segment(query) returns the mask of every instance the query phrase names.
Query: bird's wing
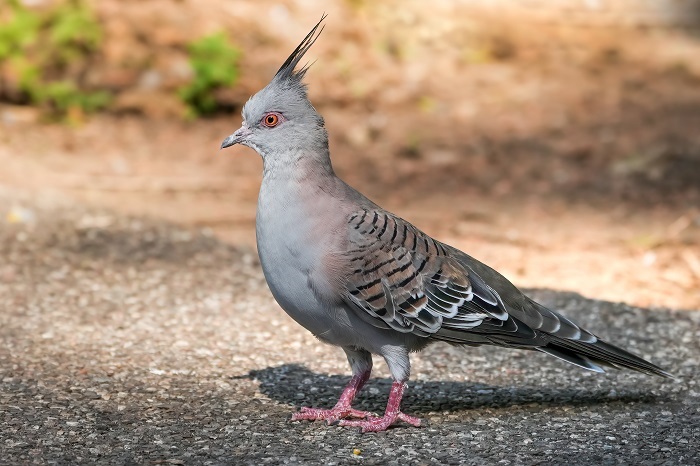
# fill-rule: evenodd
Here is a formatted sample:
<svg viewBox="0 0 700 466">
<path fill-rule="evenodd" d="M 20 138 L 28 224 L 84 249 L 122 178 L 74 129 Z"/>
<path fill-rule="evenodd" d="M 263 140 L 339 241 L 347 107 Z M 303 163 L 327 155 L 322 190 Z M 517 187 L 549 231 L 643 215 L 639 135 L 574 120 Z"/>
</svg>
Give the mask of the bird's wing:
<svg viewBox="0 0 700 466">
<path fill-rule="evenodd" d="M 345 284 L 345 300 L 355 308 L 361 317 L 375 326 L 461 344 L 493 344 L 509 346 L 544 346 L 547 340 L 546 333 L 557 334 L 563 338 L 594 340 L 594 336 L 580 328 L 564 317 L 532 301 L 501 275 L 472 258 L 433 239 L 404 220 L 377 208 L 360 210 L 349 216 L 347 225 L 350 246 L 345 258 L 350 271 Z"/>
<path fill-rule="evenodd" d="M 379 209 L 364 209 L 352 214 L 348 219 L 350 248 L 345 257 L 350 271 L 345 284 L 345 300 L 355 308 L 364 319 L 376 326 L 424 336 L 438 335 L 442 330 L 462 331 L 482 327 L 524 338 L 533 336 L 530 328 L 514 325 L 499 295 L 474 272 L 466 268 L 456 260 L 448 247 L 436 241 L 407 222 Z M 487 342 L 477 338 L 473 343 Z"/>
</svg>

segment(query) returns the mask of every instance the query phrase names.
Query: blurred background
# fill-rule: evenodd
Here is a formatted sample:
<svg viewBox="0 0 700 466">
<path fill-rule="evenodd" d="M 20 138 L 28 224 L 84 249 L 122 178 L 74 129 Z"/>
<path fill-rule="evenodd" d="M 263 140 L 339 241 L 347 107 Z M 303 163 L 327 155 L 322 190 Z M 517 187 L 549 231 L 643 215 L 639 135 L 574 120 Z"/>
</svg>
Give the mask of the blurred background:
<svg viewBox="0 0 700 466">
<path fill-rule="evenodd" d="M 145 215 L 207 230 L 231 244 L 254 248 L 255 205 L 263 164 L 252 150 L 240 147 L 219 153 L 219 143 L 239 126 L 241 105 L 266 83 L 323 12 L 328 13 L 327 27 L 307 58 L 315 62 L 307 76 L 311 100 L 327 121 L 336 172 L 369 197 L 430 233 L 493 266 L 521 286 L 573 290 L 590 297 L 643 305 L 700 309 L 700 0 L 434 0 L 428 3 L 416 0 L 261 1 L 255 0 L 0 0 L 0 181 L 2 224 L 30 223 L 51 211 L 35 210 L 32 198 L 62 199 L 132 215 Z"/>
</svg>

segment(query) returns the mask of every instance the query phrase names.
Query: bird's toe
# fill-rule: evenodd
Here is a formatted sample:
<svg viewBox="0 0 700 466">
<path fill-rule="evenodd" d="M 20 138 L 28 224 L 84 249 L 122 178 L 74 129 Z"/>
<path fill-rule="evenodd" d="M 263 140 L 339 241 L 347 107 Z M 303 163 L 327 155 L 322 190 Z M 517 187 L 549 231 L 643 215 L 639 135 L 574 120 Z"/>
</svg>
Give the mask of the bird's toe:
<svg viewBox="0 0 700 466">
<path fill-rule="evenodd" d="M 415 427 L 420 427 L 423 425 L 423 421 L 419 418 L 411 416 L 401 412 L 401 413 L 398 414 L 398 419 L 411 425 Z"/>
<path fill-rule="evenodd" d="M 339 420 L 338 425 L 346 427 L 359 427 L 362 433 L 371 432 L 380 432 L 386 430 L 398 421 L 403 421 L 415 427 L 420 427 L 423 420 L 400 412 L 395 415 L 367 418 L 363 420 Z"/>
<path fill-rule="evenodd" d="M 345 407 L 329 409 L 322 409 L 306 407 L 302 407 L 298 412 L 292 414 L 291 420 L 294 421 L 308 420 L 312 421 L 317 420 L 325 420 L 330 425 L 337 425 L 340 420 L 347 418 L 361 419 L 376 418 L 376 414 L 367 411 L 363 411 Z"/>
</svg>

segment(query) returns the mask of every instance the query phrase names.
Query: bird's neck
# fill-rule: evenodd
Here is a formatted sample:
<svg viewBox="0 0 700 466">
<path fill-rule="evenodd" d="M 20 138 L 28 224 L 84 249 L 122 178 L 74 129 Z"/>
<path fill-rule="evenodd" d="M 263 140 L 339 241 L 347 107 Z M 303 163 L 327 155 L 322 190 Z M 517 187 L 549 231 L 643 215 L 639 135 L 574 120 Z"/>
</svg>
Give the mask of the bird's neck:
<svg viewBox="0 0 700 466">
<path fill-rule="evenodd" d="M 326 222 L 334 220 L 334 215 L 342 216 L 343 200 L 346 196 L 347 187 L 334 173 L 328 157 L 321 160 L 307 154 L 291 164 L 288 159 L 284 164 L 265 162 L 263 178 L 258 199 L 256 219 L 256 229 L 259 242 L 270 235 L 281 235 L 294 242 L 299 234 L 310 234 L 319 219 L 324 217 Z M 298 231 L 292 234 L 292 230 Z"/>
<path fill-rule="evenodd" d="M 332 166 L 328 150 L 307 151 L 295 150 L 281 156 L 264 158 L 263 182 L 275 184 L 280 183 L 290 183 L 306 185 L 312 188 L 330 181 L 336 179 Z"/>
</svg>

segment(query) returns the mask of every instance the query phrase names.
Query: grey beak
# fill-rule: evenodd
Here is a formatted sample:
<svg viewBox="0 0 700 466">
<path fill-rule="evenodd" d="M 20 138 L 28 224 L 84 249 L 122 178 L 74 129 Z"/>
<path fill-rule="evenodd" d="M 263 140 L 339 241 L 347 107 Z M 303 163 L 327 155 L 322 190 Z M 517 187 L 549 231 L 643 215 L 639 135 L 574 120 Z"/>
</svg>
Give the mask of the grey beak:
<svg viewBox="0 0 700 466">
<path fill-rule="evenodd" d="M 235 132 L 229 136 L 223 141 L 221 145 L 221 149 L 223 149 L 242 142 L 247 138 L 251 133 L 250 129 L 245 126 L 243 126 Z"/>
</svg>

